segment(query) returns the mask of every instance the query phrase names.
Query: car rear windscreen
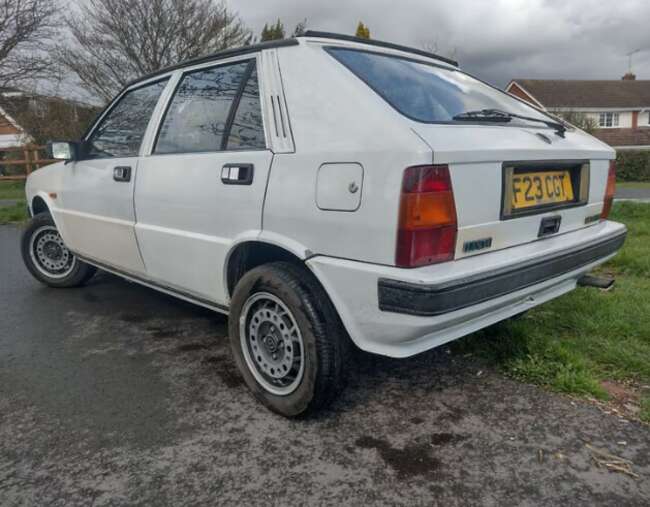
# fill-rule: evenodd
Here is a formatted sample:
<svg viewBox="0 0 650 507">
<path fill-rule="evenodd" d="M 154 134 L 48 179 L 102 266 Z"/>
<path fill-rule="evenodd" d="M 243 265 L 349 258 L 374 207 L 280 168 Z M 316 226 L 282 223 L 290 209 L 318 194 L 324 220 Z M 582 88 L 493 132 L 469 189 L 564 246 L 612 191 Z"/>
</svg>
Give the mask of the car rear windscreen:
<svg viewBox="0 0 650 507">
<path fill-rule="evenodd" d="M 550 118 L 507 94 L 480 81 L 461 71 L 392 55 L 348 48 L 330 47 L 326 50 L 336 59 L 361 79 L 399 112 L 413 120 L 428 123 L 439 123 L 453 122 L 454 116 L 470 111 L 489 109 L 495 109 L 548 121 Z"/>
</svg>

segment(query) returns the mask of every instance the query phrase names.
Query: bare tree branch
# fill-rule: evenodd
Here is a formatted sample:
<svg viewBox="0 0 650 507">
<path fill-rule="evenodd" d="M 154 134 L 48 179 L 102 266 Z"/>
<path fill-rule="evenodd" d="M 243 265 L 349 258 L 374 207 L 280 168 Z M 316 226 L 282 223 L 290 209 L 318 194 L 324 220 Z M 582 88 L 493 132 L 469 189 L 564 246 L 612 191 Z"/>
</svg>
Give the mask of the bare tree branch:
<svg viewBox="0 0 650 507">
<path fill-rule="evenodd" d="M 445 48 L 440 46 L 437 38 L 435 39 L 424 40 L 420 42 L 420 46 L 424 51 L 451 59 L 456 60 L 458 51 L 457 47 L 449 48 Z"/>
<path fill-rule="evenodd" d="M 67 17 L 66 21 L 72 35 L 72 43 L 59 46 L 56 53 L 58 61 L 77 76 L 81 85 L 91 94 L 108 101 L 129 81 L 139 76 L 182 61 L 231 47 L 246 44 L 251 36 L 238 17 L 228 9 L 224 3 L 218 3 L 214 0 L 90 0 L 80 7 L 78 14 Z"/>
<path fill-rule="evenodd" d="M 58 14 L 56 0 L 0 0 L 0 87 L 19 86 L 27 80 L 31 80 L 49 76 L 53 71 L 51 62 L 47 55 L 46 48 L 54 35 Z"/>
</svg>

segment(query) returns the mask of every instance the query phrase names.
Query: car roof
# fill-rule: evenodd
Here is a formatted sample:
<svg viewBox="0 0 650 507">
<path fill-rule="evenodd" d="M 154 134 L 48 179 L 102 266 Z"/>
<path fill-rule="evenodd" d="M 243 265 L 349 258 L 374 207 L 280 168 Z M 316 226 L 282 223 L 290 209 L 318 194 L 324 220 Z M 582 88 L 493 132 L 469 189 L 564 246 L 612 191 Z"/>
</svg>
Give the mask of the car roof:
<svg viewBox="0 0 650 507">
<path fill-rule="evenodd" d="M 372 39 L 368 39 L 342 34 L 328 32 L 308 31 L 301 37 L 329 39 L 337 41 L 341 41 L 352 42 L 363 45 L 390 49 L 434 59 L 459 68 L 459 65 L 457 61 L 423 50 L 407 46 L 397 44 L 389 42 Z"/>
<path fill-rule="evenodd" d="M 262 50 L 286 47 L 300 45 L 298 38 L 308 38 L 329 39 L 335 41 L 353 42 L 362 45 L 396 50 L 438 60 L 447 64 L 458 67 L 458 62 L 423 50 L 379 40 L 362 38 L 329 32 L 308 31 L 303 35 L 293 38 L 269 41 L 240 47 L 227 49 L 203 56 L 187 60 L 158 70 L 140 77 L 128 83 L 124 88 L 129 88 L 137 84 L 176 70 L 199 64 L 257 52 Z"/>
<path fill-rule="evenodd" d="M 243 55 L 257 52 L 262 50 L 282 47 L 299 45 L 297 38 L 290 38 L 265 42 L 227 49 L 199 57 L 183 61 L 177 64 L 165 67 L 135 79 L 128 83 L 125 87 L 130 87 L 136 84 L 167 73 L 176 70 L 195 65 L 212 61 L 217 61 L 235 56 Z"/>
</svg>

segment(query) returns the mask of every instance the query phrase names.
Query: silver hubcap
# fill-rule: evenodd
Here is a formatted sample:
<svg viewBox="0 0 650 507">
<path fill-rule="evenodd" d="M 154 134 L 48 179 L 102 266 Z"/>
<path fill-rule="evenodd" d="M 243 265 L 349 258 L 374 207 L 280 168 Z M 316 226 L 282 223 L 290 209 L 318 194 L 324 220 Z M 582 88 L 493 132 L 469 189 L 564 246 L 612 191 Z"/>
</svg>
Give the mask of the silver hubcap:
<svg viewBox="0 0 650 507">
<path fill-rule="evenodd" d="M 73 270 L 76 263 L 76 258 L 66 247 L 56 228 L 52 226 L 44 226 L 37 229 L 32 235 L 30 239 L 30 256 L 36 268 L 47 277 L 54 278 L 62 278 L 66 276 Z"/>
<path fill-rule="evenodd" d="M 285 304 L 277 297 L 269 293 L 256 293 L 248 298 L 243 308 L 240 319 L 240 337 L 242 350 L 248 367 L 260 385 L 272 394 L 287 395 L 293 392 L 301 382 L 304 372 L 304 349 L 302 336 L 294 317 Z"/>
</svg>

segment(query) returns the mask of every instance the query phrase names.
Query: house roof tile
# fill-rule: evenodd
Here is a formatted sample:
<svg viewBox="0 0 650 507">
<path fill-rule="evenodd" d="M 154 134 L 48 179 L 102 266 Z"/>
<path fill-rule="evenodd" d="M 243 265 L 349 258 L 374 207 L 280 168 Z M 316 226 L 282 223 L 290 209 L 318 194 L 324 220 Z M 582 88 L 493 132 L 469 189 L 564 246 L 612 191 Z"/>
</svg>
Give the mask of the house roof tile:
<svg viewBox="0 0 650 507">
<path fill-rule="evenodd" d="M 546 108 L 641 108 L 650 107 L 650 80 L 552 80 L 516 79 L 514 81 Z"/>
</svg>

